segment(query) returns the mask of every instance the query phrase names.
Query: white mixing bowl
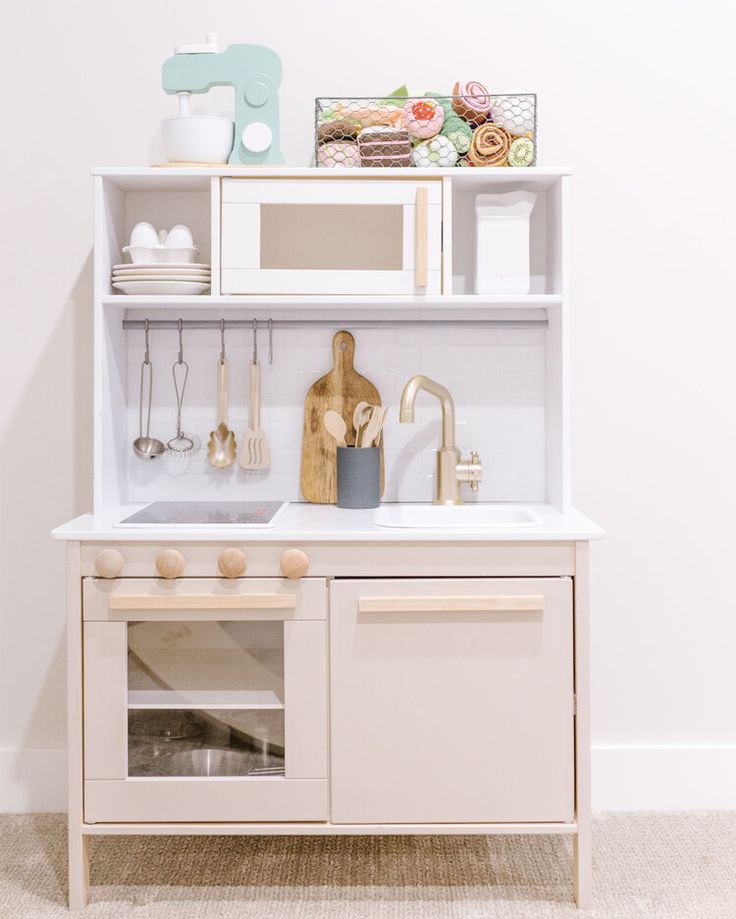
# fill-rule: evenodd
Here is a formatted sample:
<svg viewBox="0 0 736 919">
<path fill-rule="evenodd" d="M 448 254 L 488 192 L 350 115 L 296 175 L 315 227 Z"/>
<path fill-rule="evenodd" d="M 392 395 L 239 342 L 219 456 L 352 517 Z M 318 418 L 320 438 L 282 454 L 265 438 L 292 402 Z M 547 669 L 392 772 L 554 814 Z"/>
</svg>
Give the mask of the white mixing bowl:
<svg viewBox="0 0 736 919">
<path fill-rule="evenodd" d="M 233 145 L 234 123 L 227 119 L 215 116 L 176 116 L 165 119 L 161 122 L 161 128 L 164 151 L 168 162 L 214 164 L 227 163 Z"/>
</svg>

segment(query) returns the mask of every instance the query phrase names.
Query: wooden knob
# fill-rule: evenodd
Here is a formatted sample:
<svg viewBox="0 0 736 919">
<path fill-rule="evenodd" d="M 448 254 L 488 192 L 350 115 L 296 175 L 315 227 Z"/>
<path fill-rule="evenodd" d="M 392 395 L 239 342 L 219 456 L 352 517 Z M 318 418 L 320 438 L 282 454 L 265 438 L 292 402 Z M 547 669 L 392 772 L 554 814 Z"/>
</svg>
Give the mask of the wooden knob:
<svg viewBox="0 0 736 919">
<path fill-rule="evenodd" d="M 103 578 L 115 578 L 119 576 L 123 568 L 124 560 L 120 552 L 112 548 L 108 548 L 99 552 L 95 560 L 95 569 L 98 575 Z"/>
<path fill-rule="evenodd" d="M 185 560 L 183 555 L 178 550 L 172 549 L 167 549 L 158 554 L 155 561 L 157 571 L 161 577 L 170 579 L 180 577 L 183 573 L 185 565 Z"/>
<path fill-rule="evenodd" d="M 246 556 L 242 550 L 235 548 L 228 548 L 221 553 L 218 560 L 218 567 L 223 576 L 227 578 L 236 578 L 242 576 L 246 569 Z"/>
<path fill-rule="evenodd" d="M 281 555 L 280 564 L 281 573 L 286 577 L 292 579 L 298 579 L 304 576 L 308 571 L 310 560 L 308 556 L 304 551 L 297 549 L 288 549 Z"/>
</svg>

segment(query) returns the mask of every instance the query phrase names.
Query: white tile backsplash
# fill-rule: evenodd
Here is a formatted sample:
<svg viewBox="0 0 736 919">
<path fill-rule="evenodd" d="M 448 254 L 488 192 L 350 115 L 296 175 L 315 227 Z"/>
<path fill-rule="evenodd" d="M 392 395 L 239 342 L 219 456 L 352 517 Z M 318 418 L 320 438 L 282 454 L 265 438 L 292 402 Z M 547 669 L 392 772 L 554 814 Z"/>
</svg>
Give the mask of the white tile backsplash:
<svg viewBox="0 0 736 919">
<path fill-rule="evenodd" d="M 426 501 L 433 499 L 434 455 L 440 437 L 440 410 L 438 400 L 422 391 L 417 398 L 415 424 L 399 424 L 398 403 L 404 384 L 414 373 L 423 373 L 448 386 L 456 405 L 457 444 L 466 456 L 472 448 L 479 451 L 485 468 L 478 499 L 484 501 L 542 501 L 545 497 L 545 329 L 540 327 L 446 326 L 356 329 L 356 369 L 376 385 L 389 412 L 385 430 L 386 487 L 383 500 Z M 133 502 L 167 498 L 275 498 L 300 501 L 299 481 L 304 397 L 311 384 L 332 366 L 331 340 L 336 329 L 314 326 L 296 329 L 274 328 L 274 364 L 268 365 L 267 333 L 259 331 L 262 401 L 261 422 L 271 449 L 271 469 L 264 473 L 246 473 L 237 464 L 226 471 L 212 468 L 207 460 L 206 441 L 214 424 L 219 331 L 184 331 L 184 356 L 190 366 L 183 413 L 183 430 L 198 434 L 204 447 L 192 458 L 165 457 L 155 461 L 141 461 L 127 448 L 127 500 Z M 150 432 L 165 441 L 175 432 L 175 406 L 171 366 L 177 355 L 176 331 L 154 330 L 150 334 L 150 350 L 154 371 L 154 403 Z M 250 331 L 227 331 L 226 345 L 230 369 L 230 425 L 240 440 L 247 424 L 247 382 L 252 343 Z M 143 332 L 131 331 L 127 333 L 127 446 L 137 436 L 140 361 L 143 353 Z"/>
</svg>

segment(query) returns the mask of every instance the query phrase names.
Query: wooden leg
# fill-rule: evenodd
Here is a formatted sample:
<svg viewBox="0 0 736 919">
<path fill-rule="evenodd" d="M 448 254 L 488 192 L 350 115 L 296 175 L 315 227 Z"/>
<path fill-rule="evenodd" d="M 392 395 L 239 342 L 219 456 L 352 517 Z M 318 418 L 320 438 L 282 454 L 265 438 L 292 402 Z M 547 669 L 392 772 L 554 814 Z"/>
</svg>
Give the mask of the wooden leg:
<svg viewBox="0 0 736 919">
<path fill-rule="evenodd" d="M 592 859 L 590 825 L 588 824 L 584 831 L 579 829 L 573 841 L 573 864 L 574 894 L 576 903 L 579 909 L 590 909 L 592 905 Z"/>
<path fill-rule="evenodd" d="M 83 762 L 82 683 L 82 622 L 80 556 L 79 544 L 70 542 L 67 546 L 67 683 L 68 755 L 68 878 L 70 911 L 83 910 L 87 904 L 89 887 L 88 837 L 82 834 L 83 810 Z"/>
<path fill-rule="evenodd" d="M 84 909 L 88 903 L 89 885 L 89 837 L 82 834 L 79 827 L 74 827 L 70 820 L 69 833 L 69 870 L 68 874 L 69 896 L 69 907 L 71 911 L 79 911 Z"/>
<path fill-rule="evenodd" d="M 589 676 L 589 578 L 588 543 L 576 543 L 574 591 L 574 607 L 575 639 L 574 643 L 576 711 L 575 720 L 575 807 L 578 830 L 573 843 L 573 871 L 575 899 L 579 909 L 589 909 L 592 905 L 592 848 L 591 815 L 590 744 Z"/>
</svg>

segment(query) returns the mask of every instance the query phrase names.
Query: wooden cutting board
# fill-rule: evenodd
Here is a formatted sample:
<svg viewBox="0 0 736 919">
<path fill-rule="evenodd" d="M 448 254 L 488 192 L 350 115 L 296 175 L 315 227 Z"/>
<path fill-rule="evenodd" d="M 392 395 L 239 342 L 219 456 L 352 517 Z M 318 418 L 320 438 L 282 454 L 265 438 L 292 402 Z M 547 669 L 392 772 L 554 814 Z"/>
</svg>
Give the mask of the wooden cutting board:
<svg viewBox="0 0 736 919">
<path fill-rule="evenodd" d="M 308 391 L 305 400 L 301 469 L 301 489 L 304 499 L 312 503 L 328 504 L 336 502 L 336 442 L 323 425 L 324 414 L 329 410 L 337 411 L 344 419 L 347 427 L 345 438 L 348 445 L 354 444 L 353 412 L 357 404 L 362 401 L 376 405 L 381 405 L 380 396 L 375 386 L 354 369 L 355 338 L 345 330 L 336 333 L 333 339 L 333 368 L 314 383 Z M 383 491 L 383 450 L 381 446 L 381 494 Z"/>
</svg>

